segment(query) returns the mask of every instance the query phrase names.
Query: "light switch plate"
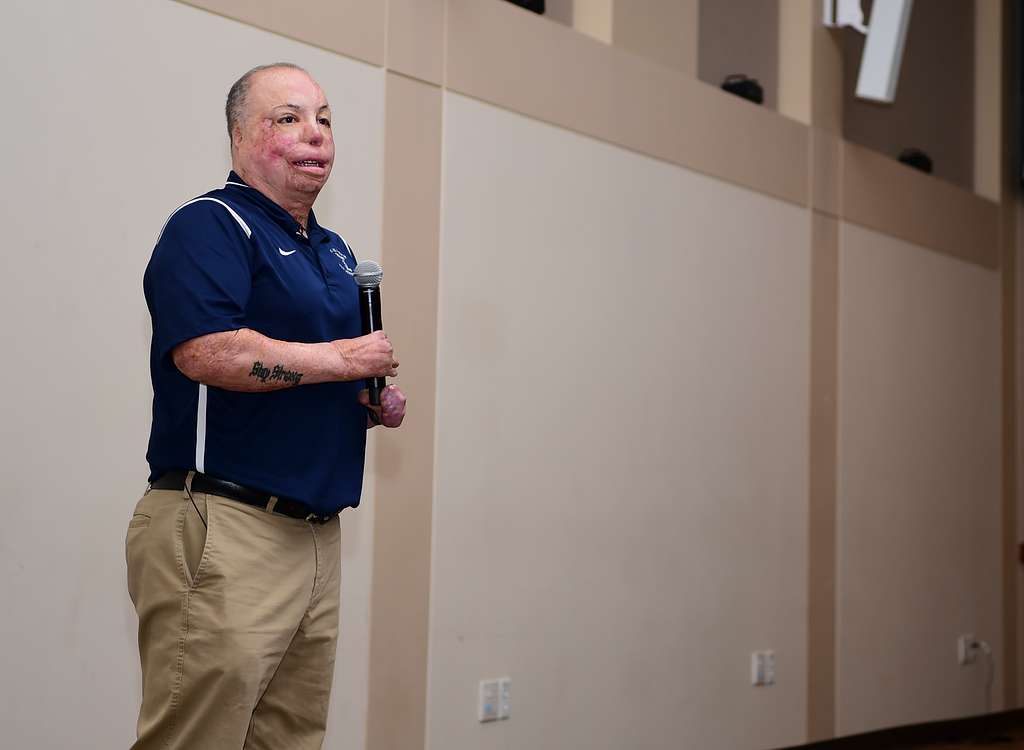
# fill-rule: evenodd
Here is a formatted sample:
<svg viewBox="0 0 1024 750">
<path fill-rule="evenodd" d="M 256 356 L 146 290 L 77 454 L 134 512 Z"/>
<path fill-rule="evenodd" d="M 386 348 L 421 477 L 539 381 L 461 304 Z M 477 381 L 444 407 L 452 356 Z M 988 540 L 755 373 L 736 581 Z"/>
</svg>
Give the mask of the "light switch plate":
<svg viewBox="0 0 1024 750">
<path fill-rule="evenodd" d="M 754 686 L 766 686 L 774 684 L 775 680 L 775 652 L 770 650 L 752 652 L 751 657 L 751 684 Z"/>
</svg>

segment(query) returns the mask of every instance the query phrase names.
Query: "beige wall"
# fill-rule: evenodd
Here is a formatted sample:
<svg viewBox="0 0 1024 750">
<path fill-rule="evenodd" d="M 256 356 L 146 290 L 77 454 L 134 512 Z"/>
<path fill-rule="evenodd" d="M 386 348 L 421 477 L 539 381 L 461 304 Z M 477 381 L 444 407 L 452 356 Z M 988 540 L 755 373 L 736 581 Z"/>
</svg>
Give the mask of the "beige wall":
<svg viewBox="0 0 1024 750">
<path fill-rule="evenodd" d="M 225 88 L 248 65 L 284 58 L 309 66 L 339 109 L 339 164 L 317 212 L 365 254 L 388 264 L 387 320 L 403 346 L 403 381 L 414 395 L 410 428 L 371 446 L 365 506 L 344 516 L 342 639 L 327 748 L 458 750 L 482 747 L 771 747 L 858 729 L 983 712 L 980 669 L 955 668 L 954 641 L 962 627 L 989 639 L 997 651 L 996 709 L 1012 619 L 999 619 L 999 411 L 999 206 L 810 127 L 838 130 L 836 38 L 818 28 L 801 55 L 832 62 L 795 84 L 797 122 L 737 100 L 697 81 L 693 68 L 655 54 L 677 10 L 696 15 L 697 4 L 647 3 L 645 17 L 621 21 L 626 2 L 573 0 L 573 22 L 614 47 L 498 0 L 310 0 L 296 16 L 274 0 L 193 0 L 216 13 L 169 1 L 107 0 L 82 8 L 50 2 L 13 7 L 0 34 L 0 58 L 14 71 L 12 98 L 29 106 L 31 126 L 10 118 L 5 210 L 14 235 L 0 289 L 9 364 L 0 381 L 9 395 L 0 429 L 4 497 L 19 499 L 0 533 L 0 557 L 11 571 L 1 653 L 0 724 L 18 747 L 119 746 L 130 736 L 138 697 L 132 611 L 123 587 L 123 527 L 142 483 L 149 403 L 146 316 L 139 282 L 155 233 L 171 207 L 221 181 L 228 164 L 220 112 Z M 488 727 L 475 722 L 476 681 L 503 673 L 513 677 L 513 719 Z M 747 685 L 750 650 L 775 648 L 780 682 L 764 690 Z M 553 297 L 529 276 L 560 276 L 563 293 Z M 638 23 L 638 47 L 623 44 L 625 23 Z M 623 274 L 643 278 L 634 298 Z M 696 36 L 682 45 L 696 65 Z"/>
<path fill-rule="evenodd" d="M 0 722 L 5 746 L 46 750 L 68 747 L 127 747 L 134 735 L 140 683 L 134 640 L 135 617 L 125 589 L 123 539 L 128 519 L 146 481 L 145 455 L 151 397 L 148 376 L 149 323 L 140 281 L 158 230 L 171 210 L 185 200 L 222 183 L 229 166 L 222 110 L 227 87 L 246 67 L 283 58 L 310 67 L 337 108 L 338 155 L 334 178 L 316 206 L 323 222 L 343 232 L 361 255 L 376 257 L 380 248 L 383 76 L 379 69 L 177 3 L 110 0 L 89 4 L 42 2 L 8 7 L 0 33 L 0 58 L 11 75 L 9 92 L 24 120 L 3 125 L 8 142 L 18 141 L 7 155 L 3 200 L 9 245 L 0 279 L 0 308 L 7 363 L 0 378 L 5 393 L 0 438 L 5 521 L 0 532 L 0 555 L 7 569 L 4 616 L 0 618 Z M 369 562 L 372 556 L 373 474 L 361 510 L 345 513 L 342 635 L 335 686 L 330 747 L 362 746 L 366 708 Z"/>
<path fill-rule="evenodd" d="M 809 241 L 802 209 L 560 130 L 457 95 L 445 101 L 444 186 L 438 369 L 438 408 L 428 747 L 754 748 L 794 744 L 804 738 L 805 615 Z M 478 726 L 472 719 L 472 691 L 479 678 L 505 674 L 513 678 L 515 717 L 499 726 Z M 775 688 L 756 690 L 749 685 L 750 650 L 775 648 L 780 678 Z M 724 705 L 744 720 L 723 722 Z"/>
<path fill-rule="evenodd" d="M 1001 669 L 997 670 L 990 703 L 986 703 L 987 664 L 962 669 L 955 660 L 957 635 L 971 633 L 990 642 L 998 659 L 1002 651 L 1000 584 L 1000 371 L 999 274 L 847 223 L 840 231 L 838 538 L 838 729 L 843 734 L 1001 709 Z"/>
</svg>

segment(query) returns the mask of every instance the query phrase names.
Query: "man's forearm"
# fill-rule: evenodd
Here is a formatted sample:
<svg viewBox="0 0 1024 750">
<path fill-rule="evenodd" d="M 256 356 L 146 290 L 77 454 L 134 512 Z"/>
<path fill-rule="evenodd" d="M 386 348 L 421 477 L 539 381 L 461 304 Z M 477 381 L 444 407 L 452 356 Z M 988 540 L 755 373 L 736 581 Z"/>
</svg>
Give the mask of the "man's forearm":
<svg viewBox="0 0 1024 750">
<path fill-rule="evenodd" d="M 174 349 L 173 356 L 176 366 L 189 378 L 208 385 L 234 391 L 259 392 L 276 390 L 314 383 L 356 379 L 360 377 L 352 363 L 346 359 L 340 346 L 333 342 L 309 344 L 282 341 L 270 338 L 250 329 L 241 329 L 202 336 L 183 343 Z"/>
</svg>

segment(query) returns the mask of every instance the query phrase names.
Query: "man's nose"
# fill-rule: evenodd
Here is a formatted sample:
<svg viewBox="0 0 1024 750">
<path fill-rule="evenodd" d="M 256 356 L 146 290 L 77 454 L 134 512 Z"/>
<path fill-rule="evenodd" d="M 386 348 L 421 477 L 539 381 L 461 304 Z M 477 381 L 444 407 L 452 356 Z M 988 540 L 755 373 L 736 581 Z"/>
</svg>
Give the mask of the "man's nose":
<svg viewBox="0 0 1024 750">
<path fill-rule="evenodd" d="M 320 145 L 324 139 L 324 134 L 322 128 L 318 122 L 314 122 L 310 123 L 307 123 L 304 132 L 305 140 L 312 145 Z"/>
</svg>

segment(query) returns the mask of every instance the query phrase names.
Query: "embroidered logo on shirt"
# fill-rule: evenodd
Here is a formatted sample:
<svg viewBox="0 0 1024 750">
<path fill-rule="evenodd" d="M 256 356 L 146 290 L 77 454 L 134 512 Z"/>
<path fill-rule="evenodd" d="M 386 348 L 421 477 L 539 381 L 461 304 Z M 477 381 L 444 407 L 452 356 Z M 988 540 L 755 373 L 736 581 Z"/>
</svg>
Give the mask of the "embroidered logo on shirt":
<svg viewBox="0 0 1024 750">
<path fill-rule="evenodd" d="M 279 248 L 279 253 L 283 256 L 288 256 L 295 253 L 297 250 L 294 249 L 289 251 L 284 251 L 283 249 Z"/>
<path fill-rule="evenodd" d="M 330 252 L 338 258 L 341 266 L 349 276 L 354 276 L 354 271 L 348 264 L 346 255 L 334 248 L 330 248 Z"/>
</svg>

